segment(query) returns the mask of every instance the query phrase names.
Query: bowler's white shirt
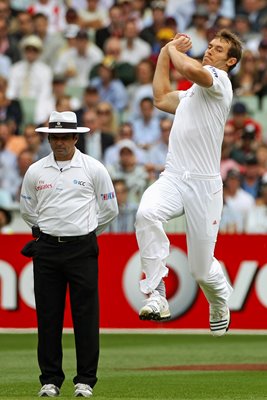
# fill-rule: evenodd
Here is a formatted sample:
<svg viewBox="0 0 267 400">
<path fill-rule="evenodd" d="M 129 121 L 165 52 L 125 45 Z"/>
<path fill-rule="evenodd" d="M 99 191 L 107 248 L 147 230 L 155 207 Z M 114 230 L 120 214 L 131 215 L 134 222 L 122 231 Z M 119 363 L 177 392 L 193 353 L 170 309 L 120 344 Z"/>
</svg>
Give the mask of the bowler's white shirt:
<svg viewBox="0 0 267 400">
<path fill-rule="evenodd" d="M 230 110 L 233 96 L 231 83 L 226 72 L 211 66 L 204 66 L 211 74 L 213 78 L 213 85 L 207 89 L 194 83 L 188 91 L 179 91 L 179 96 L 180 102 L 177 108 L 169 140 L 169 149 L 166 164 L 166 170 L 171 172 L 186 171 L 193 173 L 207 175 L 216 175 L 220 173 L 221 146 L 224 133 L 224 126 Z"/>
<path fill-rule="evenodd" d="M 76 148 L 75 153 L 71 161 L 61 172 L 59 167 L 56 162 L 52 153 L 31 165 L 27 171 L 24 178 L 21 193 L 20 207 L 22 217 L 29 226 L 38 225 L 42 232 L 55 236 L 75 236 L 84 235 L 95 230 L 97 234 L 101 233 L 106 227 L 111 220 L 115 218 L 118 213 L 118 208 L 113 185 L 110 177 L 105 167 L 98 161 L 87 155 L 82 153 Z"/>
</svg>

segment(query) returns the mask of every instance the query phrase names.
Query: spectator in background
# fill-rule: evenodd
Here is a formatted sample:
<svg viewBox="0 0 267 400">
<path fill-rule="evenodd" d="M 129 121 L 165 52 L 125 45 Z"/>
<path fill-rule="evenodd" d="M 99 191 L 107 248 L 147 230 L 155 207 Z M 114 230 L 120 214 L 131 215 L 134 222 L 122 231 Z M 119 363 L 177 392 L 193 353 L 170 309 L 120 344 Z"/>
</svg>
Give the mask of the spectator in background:
<svg viewBox="0 0 267 400">
<path fill-rule="evenodd" d="M 226 178 L 224 182 L 224 200 L 225 204 L 231 208 L 233 212 L 237 214 L 241 213 L 242 217 L 242 226 L 238 227 L 243 231 L 246 224 L 248 213 L 252 206 L 254 205 L 255 201 L 252 195 L 248 193 L 243 189 L 241 187 L 241 182 L 242 176 L 240 172 L 236 170 L 229 170 L 227 174 Z"/>
<path fill-rule="evenodd" d="M 173 121 L 171 118 L 164 118 L 160 120 L 160 131 L 161 135 L 159 141 L 150 147 L 148 151 L 148 162 L 146 165 L 147 171 L 152 175 L 150 179 L 152 181 L 158 178 L 160 173 L 164 171 L 168 149 L 169 137 Z"/>
<path fill-rule="evenodd" d="M 24 127 L 23 134 L 27 144 L 27 150 L 29 150 L 33 155 L 33 160 L 36 161 L 48 155 L 51 151 L 51 149 L 48 141 L 46 136 L 43 134 L 38 134 L 35 132 L 36 126 L 37 125 L 29 124 Z"/>
<path fill-rule="evenodd" d="M 109 19 L 110 21 L 108 25 L 102 28 L 96 30 L 95 37 L 95 42 L 97 46 L 103 50 L 105 41 L 109 38 L 112 37 L 122 38 L 123 37 L 123 33 L 124 23 L 122 10 L 120 6 L 116 4 L 115 4 L 109 8 Z"/>
<path fill-rule="evenodd" d="M 113 180 L 113 183 L 116 195 L 119 211 L 118 217 L 112 221 L 107 230 L 107 232 L 116 233 L 131 233 L 135 230 L 134 226 L 137 208 L 136 204 L 129 202 L 128 195 L 129 197 L 129 191 L 127 186 L 125 180 L 121 179 L 116 179 L 118 180 Z"/>
<path fill-rule="evenodd" d="M 36 100 L 36 106 L 49 98 L 52 93 L 52 71 L 50 67 L 41 61 L 39 60 L 42 50 L 42 41 L 37 35 L 31 35 L 25 38 L 24 38 L 21 44 L 25 59 L 24 59 L 13 64 L 11 68 L 11 72 L 8 81 L 7 94 L 7 98 L 11 100 L 26 98 Z"/>
<path fill-rule="evenodd" d="M 82 123 L 83 116 L 84 112 L 92 108 L 96 108 L 97 105 L 100 101 L 100 97 L 97 88 L 94 87 L 90 85 L 88 85 L 84 90 L 82 98 L 81 106 L 75 112 L 77 117 L 78 125 L 81 125 Z"/>
<path fill-rule="evenodd" d="M 124 85 L 121 80 L 116 77 L 115 68 L 115 63 L 113 59 L 109 57 L 105 57 L 102 61 L 98 68 L 98 76 L 91 80 L 91 85 L 97 88 L 101 100 L 109 102 L 112 105 L 121 118 L 123 112 L 126 108 L 128 101 L 128 94 L 126 89 Z"/>
<path fill-rule="evenodd" d="M 17 14 L 15 19 L 16 23 L 14 30 L 11 35 L 11 36 L 17 44 L 18 43 L 25 37 L 34 34 L 34 29 L 32 17 L 28 12 L 24 10 L 20 10 Z"/>
<path fill-rule="evenodd" d="M 251 153 L 246 156 L 245 161 L 244 169 L 241 186 L 246 192 L 250 194 L 256 199 L 260 196 L 262 181 L 262 176 L 261 178 L 258 162 L 255 154 Z"/>
<path fill-rule="evenodd" d="M 262 138 L 262 128 L 260 124 L 249 115 L 249 111 L 244 103 L 240 102 L 237 102 L 233 105 L 232 110 L 232 116 L 228 119 L 227 123 L 233 126 L 235 130 L 236 141 L 237 140 L 239 140 L 243 134 L 245 126 L 249 125 L 254 127 L 255 131 L 255 140 L 259 142 L 261 142 Z"/>
<path fill-rule="evenodd" d="M 60 32 L 64 31 L 66 24 L 65 13 L 66 15 L 66 9 L 65 2 L 61 0 L 36 0 L 31 2 L 33 3 L 28 7 L 27 11 L 28 11 L 30 15 L 34 15 L 38 13 L 42 13 L 48 16 L 48 31 L 51 33 Z"/>
<path fill-rule="evenodd" d="M 140 102 L 140 116 L 132 121 L 133 128 L 134 134 L 133 139 L 136 144 L 142 149 L 147 150 L 151 148 L 151 146 L 158 142 L 160 138 L 160 121 L 158 117 L 153 104 L 153 99 L 149 97 L 144 97 Z"/>
<path fill-rule="evenodd" d="M 79 23 L 80 27 L 88 31 L 89 36 L 92 41 L 95 41 L 95 31 L 102 28 L 107 25 L 109 21 L 108 18 L 108 12 L 106 8 L 102 7 L 99 0 L 86 0 L 86 8 L 78 9 Z"/>
<path fill-rule="evenodd" d="M 243 129 L 243 133 L 240 139 L 236 141 L 232 149 L 230 154 L 232 159 L 242 165 L 246 163 L 246 158 L 252 154 L 254 154 L 256 150 L 259 143 L 259 142 L 256 141 L 255 136 L 255 127 L 251 124 L 247 124 Z"/>
<path fill-rule="evenodd" d="M 127 60 L 123 61 L 121 57 L 122 49 L 122 43 L 120 38 L 111 36 L 111 37 L 107 38 L 104 44 L 104 55 L 108 58 L 114 62 L 114 70 L 117 78 L 121 80 L 124 85 L 127 86 L 135 81 L 135 67 Z M 96 77 L 98 72 L 98 64 L 92 70 L 90 75 L 90 79 Z"/>
<path fill-rule="evenodd" d="M 159 0 L 153 0 L 150 5 L 152 10 L 152 23 L 148 26 L 141 30 L 139 37 L 141 38 L 150 44 L 153 53 L 157 52 L 159 47 L 157 36 L 157 34 L 161 28 L 165 28 L 166 26 L 166 16 L 165 12 L 166 8 L 166 4 L 165 1 Z"/>
<path fill-rule="evenodd" d="M 107 168 L 109 172 L 112 179 L 113 180 L 121 179 L 125 180 L 129 193 L 128 199 L 132 204 L 138 205 L 140 201 L 142 195 L 144 191 L 149 184 L 149 178 L 145 168 L 143 165 L 138 165 L 136 155 L 136 146 L 134 142 L 128 139 L 125 139 L 118 142 L 119 150 L 119 162 L 113 165 L 108 165 Z"/>
<path fill-rule="evenodd" d="M 171 16 L 173 16 L 175 19 L 180 32 L 184 32 L 185 30 L 189 25 L 196 7 L 197 3 L 199 3 L 194 0 L 168 0 L 166 3 L 166 15 Z M 200 4 L 203 3 L 201 0 Z"/>
<path fill-rule="evenodd" d="M 259 77 L 259 82 L 256 89 L 255 93 L 259 98 L 259 105 L 261 109 L 262 104 L 262 100 L 265 95 L 267 95 L 267 38 L 265 38 L 259 43 L 258 52 L 258 61 L 257 66 Z"/>
<path fill-rule="evenodd" d="M 132 84 L 127 87 L 127 91 L 129 96 L 128 111 L 127 109 L 128 119 L 134 119 L 140 116 L 140 102 L 143 98 L 148 97 L 153 97 L 152 83 L 155 69 L 155 65 L 150 59 L 146 59 L 139 62 L 136 67 L 136 80 Z"/>
<path fill-rule="evenodd" d="M 266 1 L 258 0 L 252 0 L 254 1 L 248 0 L 242 0 L 238 2 L 237 9 L 237 13 L 242 12 L 247 14 L 249 18 L 251 26 L 251 30 L 254 32 L 259 32 L 262 26 L 266 21 L 267 17 L 267 10 Z"/>
<path fill-rule="evenodd" d="M 102 132 L 110 134 L 114 136 L 117 134 L 118 130 L 118 116 L 116 111 L 113 107 L 112 104 L 106 101 L 99 101 L 97 105 L 96 106 L 96 113 L 97 111 L 99 125 Z"/>
<path fill-rule="evenodd" d="M 208 23 L 209 15 L 205 6 L 201 4 L 196 7 L 196 8 L 192 16 L 191 22 L 189 26 L 184 32 L 191 38 L 193 44 L 190 50 L 190 56 L 194 58 L 201 59 L 208 45 Z"/>
<path fill-rule="evenodd" d="M 81 100 L 74 96 L 70 96 L 66 95 L 67 81 L 66 77 L 62 75 L 54 75 L 52 83 L 52 93 L 50 97 L 41 102 L 37 103 L 35 114 L 35 120 L 38 125 L 45 123 L 48 119 L 52 111 L 55 110 L 59 103 L 63 104 L 66 99 L 70 107 L 66 109 L 68 110 L 77 111 L 81 105 Z"/>
<path fill-rule="evenodd" d="M 233 23 L 233 29 L 235 33 L 239 35 L 240 38 L 244 44 L 245 49 L 250 49 L 255 54 L 257 49 L 253 50 L 247 45 L 251 42 L 255 40 L 255 38 L 259 36 L 259 35 L 252 31 L 251 28 L 249 18 L 247 14 L 245 13 L 238 13 L 235 17 Z"/>
<path fill-rule="evenodd" d="M 132 20 L 125 21 L 124 34 L 121 40 L 121 61 L 128 62 L 134 66 L 138 64 L 142 60 L 147 58 L 151 55 L 152 51 L 151 46 L 144 40 L 137 35 L 139 34 L 136 21 Z"/>
<path fill-rule="evenodd" d="M 6 98 L 7 80 L 2 76 L 0 76 L 0 122 L 12 121 L 14 125 L 14 133 L 19 134 L 21 126 L 23 119 L 23 115 L 21 105 L 19 101 L 20 100 L 15 99 L 11 100 Z"/>
<path fill-rule="evenodd" d="M 261 177 L 265 174 L 267 173 L 267 144 L 265 143 L 260 143 L 256 150 L 256 157 L 258 162 L 259 172 L 259 173 Z"/>
<path fill-rule="evenodd" d="M 89 109 L 83 113 L 83 125 L 89 128 L 90 126 L 90 131 L 84 135 L 80 135 L 77 145 L 80 151 L 91 156 L 100 161 L 103 162 L 104 153 L 109 146 L 113 145 L 114 141 L 114 137 L 111 133 L 103 132 L 101 130 L 98 115 L 96 109 Z"/>
<path fill-rule="evenodd" d="M 225 234 L 236 234 L 243 233 L 244 229 L 243 218 L 243 216 L 240 210 L 236 210 L 232 205 L 228 203 L 224 200 L 223 205 L 222 213 L 219 228 L 219 232 Z"/>
<path fill-rule="evenodd" d="M 15 174 L 17 163 L 17 159 L 15 154 L 6 148 L 6 144 L 4 139 L 1 135 L 1 123 L 0 126 L 0 207 L 10 207 L 13 201 L 13 197 L 15 194 L 13 183 L 16 177 L 16 172 Z"/>
<path fill-rule="evenodd" d="M 101 49 L 97 47 L 94 43 L 89 40 L 88 34 L 86 30 L 80 30 L 77 34 L 74 42 L 74 46 L 63 52 L 59 57 L 55 65 L 54 72 L 55 74 L 64 75 L 67 79 L 67 87 L 79 87 L 84 88 L 88 86 L 90 71 L 91 73 L 92 68 L 102 60 L 103 56 Z"/>
<path fill-rule="evenodd" d="M 234 93 L 237 96 L 248 96 L 255 95 L 258 91 L 260 87 L 260 79 L 258 67 L 258 61 L 257 56 L 247 49 L 245 49 L 242 57 L 240 63 L 239 69 L 237 73 L 231 77 Z"/>
<path fill-rule="evenodd" d="M 25 139 L 22 135 L 16 135 L 13 130 L 13 126 L 11 121 L 11 125 L 8 121 L 0 123 L 0 139 L 2 139 L 4 148 L 12 152 L 16 156 L 27 147 L 27 145 Z"/>
<path fill-rule="evenodd" d="M 12 214 L 9 210 L 2 207 L 0 207 L 0 233 L 5 233 L 6 231 L 5 227 L 11 223 L 12 221 Z"/>
<path fill-rule="evenodd" d="M 122 122 L 119 127 L 118 132 L 118 133 L 115 137 L 115 143 L 107 148 L 104 154 L 104 163 L 106 166 L 116 164 L 119 162 L 119 142 L 122 140 L 127 139 L 133 141 L 133 131 L 132 124 L 129 122 Z M 146 164 L 147 162 L 147 152 L 144 150 L 138 147 L 135 149 L 137 164 Z"/>
<path fill-rule="evenodd" d="M 8 22 L 6 18 L 1 14 L 0 19 L 0 54 L 7 56 L 11 61 L 12 64 L 18 62 L 21 58 L 21 52 L 19 48 L 17 40 L 10 34 L 8 32 Z"/>
<path fill-rule="evenodd" d="M 245 232 L 249 234 L 266 234 L 267 232 L 267 184 L 266 182 L 262 184 L 261 188 L 260 197 L 257 198 L 255 203 L 253 207 L 249 210 L 245 227 Z"/>
<path fill-rule="evenodd" d="M 17 163 L 16 178 L 15 182 L 13 182 L 15 192 L 14 201 L 18 203 L 20 201 L 21 187 L 24 176 L 30 165 L 34 163 L 36 161 L 34 153 L 30 150 L 29 149 L 25 149 L 20 153 L 19 154 L 17 158 Z"/>
<path fill-rule="evenodd" d="M 48 16 L 42 13 L 35 13 L 32 18 L 34 27 L 34 31 L 37 36 L 42 40 L 43 49 L 41 55 L 39 59 L 48 65 L 53 69 L 59 54 L 60 49 L 64 46 L 65 41 L 63 36 L 61 32 L 56 32 L 52 33 L 48 31 L 48 27 L 49 21 Z"/>
</svg>

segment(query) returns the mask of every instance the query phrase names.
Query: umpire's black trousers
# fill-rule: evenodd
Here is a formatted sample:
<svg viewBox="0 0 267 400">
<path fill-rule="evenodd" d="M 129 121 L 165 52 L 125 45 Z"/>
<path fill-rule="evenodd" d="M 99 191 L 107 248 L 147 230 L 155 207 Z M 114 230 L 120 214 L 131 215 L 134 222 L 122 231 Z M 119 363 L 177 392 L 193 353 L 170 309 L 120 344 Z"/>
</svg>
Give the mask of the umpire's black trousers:
<svg viewBox="0 0 267 400">
<path fill-rule="evenodd" d="M 99 312 L 98 289 L 98 246 L 95 232 L 77 241 L 60 243 L 42 237 L 36 242 L 33 260 L 34 268 L 34 288 L 38 325 L 38 361 L 41 372 L 40 381 L 42 385 L 52 383 L 60 388 L 65 378 L 62 366 L 62 334 L 67 286 L 69 288 L 71 308 L 75 338 L 77 365 L 77 374 L 73 380 L 74 384 L 79 383 L 85 383 L 93 387 L 97 380 L 96 374 L 99 356 Z"/>
</svg>

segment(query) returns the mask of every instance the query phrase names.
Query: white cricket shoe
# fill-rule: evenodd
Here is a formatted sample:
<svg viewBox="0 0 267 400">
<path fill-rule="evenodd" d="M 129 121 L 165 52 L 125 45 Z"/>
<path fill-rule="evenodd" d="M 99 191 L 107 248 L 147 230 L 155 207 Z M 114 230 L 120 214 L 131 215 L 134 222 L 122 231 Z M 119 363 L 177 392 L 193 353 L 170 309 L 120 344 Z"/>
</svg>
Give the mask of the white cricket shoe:
<svg viewBox="0 0 267 400">
<path fill-rule="evenodd" d="M 78 383 L 75 385 L 75 389 L 74 396 L 77 397 L 89 397 L 93 395 L 93 390 L 90 385 L 86 384 Z"/>
<path fill-rule="evenodd" d="M 210 305 L 210 330 L 212 335 L 217 337 L 225 335 L 229 328 L 230 322 L 230 311 L 228 307 L 226 306 L 222 308 L 218 308 L 212 307 Z"/>
<path fill-rule="evenodd" d="M 171 316 L 168 303 L 166 298 L 162 296 L 156 290 L 152 292 L 147 300 L 145 300 L 147 304 L 141 308 L 140 312 L 139 313 L 139 318 L 142 320 L 152 320 L 161 321 L 170 319 Z"/>
<path fill-rule="evenodd" d="M 38 394 L 39 397 L 55 397 L 59 396 L 59 389 L 56 385 L 52 384 L 44 384 Z"/>
</svg>

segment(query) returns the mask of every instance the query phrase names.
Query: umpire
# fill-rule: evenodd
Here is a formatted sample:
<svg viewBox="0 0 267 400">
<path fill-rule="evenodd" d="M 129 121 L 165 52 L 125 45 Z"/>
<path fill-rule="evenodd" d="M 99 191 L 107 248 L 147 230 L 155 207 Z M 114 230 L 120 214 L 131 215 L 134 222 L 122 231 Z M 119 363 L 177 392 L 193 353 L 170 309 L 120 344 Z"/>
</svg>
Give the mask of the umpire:
<svg viewBox="0 0 267 400">
<path fill-rule="evenodd" d="M 69 289 L 72 316 L 74 329 L 77 364 L 77 374 L 73 380 L 75 387 L 74 396 L 90 397 L 97 380 L 96 376 L 99 356 L 99 313 L 98 290 L 98 245 L 96 235 L 100 234 L 118 214 L 118 208 L 113 186 L 108 172 L 100 162 L 82 153 L 75 147 L 79 134 L 88 132 L 90 128 L 78 127 L 75 113 L 69 111 L 60 113 L 55 111 L 50 116 L 48 127 L 38 127 L 35 132 L 47 133 L 52 152 L 46 157 L 32 164 L 25 175 L 22 186 L 20 206 L 23 219 L 32 228 L 35 239 L 27 255 L 33 257 L 34 279 L 34 289 L 38 326 L 38 361 L 41 372 L 40 379 L 42 386 L 38 396 L 57 397 L 65 377 L 62 367 L 62 337 L 66 292 Z"/>
</svg>

